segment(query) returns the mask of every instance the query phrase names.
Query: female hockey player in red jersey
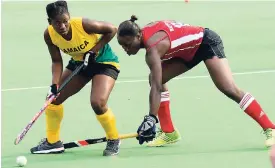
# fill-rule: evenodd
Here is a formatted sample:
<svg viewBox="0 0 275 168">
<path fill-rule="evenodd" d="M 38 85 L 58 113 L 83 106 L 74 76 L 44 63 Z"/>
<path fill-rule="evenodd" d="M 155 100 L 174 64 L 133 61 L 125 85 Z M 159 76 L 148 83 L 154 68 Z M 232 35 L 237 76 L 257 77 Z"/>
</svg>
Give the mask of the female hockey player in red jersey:
<svg viewBox="0 0 275 168">
<path fill-rule="evenodd" d="M 150 107 L 149 114 L 145 116 L 143 121 L 138 130 L 139 135 L 138 140 L 141 145 L 145 142 L 149 142 L 148 146 L 161 146 L 178 141 L 180 138 L 178 131 L 174 129 L 170 114 L 169 103 L 169 94 L 166 83 L 173 78 L 191 69 L 203 61 L 204 62 L 213 81 L 217 88 L 229 98 L 236 102 L 244 112 L 255 120 L 262 128 L 266 136 L 265 146 L 269 147 L 275 143 L 275 126 L 270 120 L 254 97 L 251 94 L 240 89 L 234 82 L 230 68 L 224 52 L 223 42 L 218 34 L 207 28 L 186 24 L 171 20 L 166 20 L 151 22 L 141 29 L 136 23 L 137 17 L 132 16 L 130 20 L 126 20 L 119 25 L 117 38 L 118 42 L 123 48 L 128 55 L 135 55 L 141 49 L 145 49 L 146 53 L 145 60 L 151 72 L 149 77 L 151 86 L 150 95 Z M 158 121 L 159 118 L 161 130 L 156 137 L 155 125 Z"/>
</svg>

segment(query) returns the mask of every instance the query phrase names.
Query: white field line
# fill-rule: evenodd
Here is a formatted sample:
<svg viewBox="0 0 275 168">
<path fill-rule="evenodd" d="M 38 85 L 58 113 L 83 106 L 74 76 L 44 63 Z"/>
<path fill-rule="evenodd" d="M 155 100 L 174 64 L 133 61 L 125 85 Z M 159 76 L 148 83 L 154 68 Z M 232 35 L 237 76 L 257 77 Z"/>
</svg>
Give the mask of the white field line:
<svg viewBox="0 0 275 168">
<path fill-rule="evenodd" d="M 263 70 L 261 71 L 255 71 L 241 72 L 233 73 L 233 76 L 247 75 L 260 74 L 275 73 L 275 70 Z M 43 89 L 48 87 L 50 86 L 37 86 L 35 87 L 31 87 L 19 88 L 1 89 L 1 92 L 14 91 L 28 90 L 39 89 Z M 207 75 L 201 75 L 199 76 L 189 76 L 177 77 L 172 80 L 192 79 L 208 78 L 211 76 Z M 115 83 L 135 83 L 148 82 L 148 79 L 144 79 L 140 80 L 123 80 L 119 81 L 119 80 Z"/>
</svg>

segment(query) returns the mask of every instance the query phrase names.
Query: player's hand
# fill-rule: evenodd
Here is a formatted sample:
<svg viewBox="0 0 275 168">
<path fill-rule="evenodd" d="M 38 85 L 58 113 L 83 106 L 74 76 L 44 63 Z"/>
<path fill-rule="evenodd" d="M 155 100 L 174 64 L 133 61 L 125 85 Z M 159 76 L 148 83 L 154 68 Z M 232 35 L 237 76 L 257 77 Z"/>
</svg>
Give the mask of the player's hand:
<svg viewBox="0 0 275 168">
<path fill-rule="evenodd" d="M 47 95 L 46 99 L 48 100 L 50 97 L 54 95 L 55 96 L 57 96 L 58 85 L 56 84 L 52 84 L 50 87 L 48 92 Z"/>
<path fill-rule="evenodd" d="M 94 63 L 96 59 L 96 53 L 92 51 L 89 51 L 85 53 L 83 58 L 84 62 L 84 69 L 88 67 L 88 65 Z"/>
<path fill-rule="evenodd" d="M 137 138 L 138 141 L 139 139 L 139 144 L 141 145 L 145 142 L 147 142 L 152 141 L 156 134 L 156 128 L 155 124 L 158 123 L 158 120 L 156 116 L 152 115 L 146 115 L 144 118 L 143 122 L 142 122 L 137 131 L 137 133 L 140 135 Z"/>
</svg>

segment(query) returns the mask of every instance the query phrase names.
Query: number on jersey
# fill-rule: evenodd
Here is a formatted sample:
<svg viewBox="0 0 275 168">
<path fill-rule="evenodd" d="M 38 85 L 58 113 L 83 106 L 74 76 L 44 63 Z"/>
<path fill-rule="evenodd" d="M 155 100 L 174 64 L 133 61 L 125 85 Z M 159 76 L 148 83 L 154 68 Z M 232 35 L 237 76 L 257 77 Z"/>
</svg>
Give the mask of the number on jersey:
<svg viewBox="0 0 275 168">
<path fill-rule="evenodd" d="M 175 28 L 182 28 L 184 26 L 189 26 L 189 24 L 185 24 L 180 22 L 172 21 L 168 21 L 170 22 L 165 22 L 166 26 L 168 27 L 170 31 L 174 31 Z"/>
</svg>

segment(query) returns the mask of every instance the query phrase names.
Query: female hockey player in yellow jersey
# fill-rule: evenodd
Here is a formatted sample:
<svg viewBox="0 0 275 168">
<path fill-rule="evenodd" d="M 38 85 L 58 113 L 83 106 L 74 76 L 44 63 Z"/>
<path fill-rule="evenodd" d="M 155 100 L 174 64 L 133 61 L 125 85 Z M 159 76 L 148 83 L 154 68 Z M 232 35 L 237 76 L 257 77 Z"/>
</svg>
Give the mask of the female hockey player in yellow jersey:
<svg viewBox="0 0 275 168">
<path fill-rule="evenodd" d="M 46 10 L 47 12 L 49 25 L 44 33 L 44 39 L 47 45 L 52 61 L 52 83 L 48 95 L 56 94 L 58 88 L 64 81 L 83 61 L 84 54 L 88 52 L 94 56 L 94 59 L 90 59 L 87 68 L 81 71 L 79 75 L 75 76 L 71 81 L 60 93 L 58 97 L 46 110 L 46 132 L 47 138 L 43 139 L 41 143 L 31 149 L 31 153 L 35 154 L 58 153 L 64 152 L 64 147 L 60 139 L 60 126 L 63 116 L 63 108 L 62 104 L 66 99 L 80 91 L 86 84 L 92 80 L 90 102 L 93 109 L 99 122 L 105 131 L 108 140 L 107 143 L 106 148 L 103 152 L 104 156 L 118 155 L 120 142 L 118 135 L 118 131 L 116 125 L 115 117 L 111 110 L 107 105 L 108 98 L 113 88 L 119 73 L 119 65 L 118 58 L 113 52 L 108 43 L 115 35 L 117 31 L 117 28 L 111 24 L 106 22 L 92 20 L 84 18 L 71 18 L 68 9 L 66 1 L 57 1 L 47 5 Z M 63 70 L 63 62 L 60 51 L 61 50 L 72 57 L 64 71 Z"/>
</svg>

